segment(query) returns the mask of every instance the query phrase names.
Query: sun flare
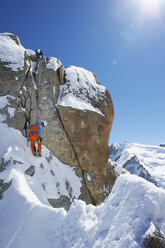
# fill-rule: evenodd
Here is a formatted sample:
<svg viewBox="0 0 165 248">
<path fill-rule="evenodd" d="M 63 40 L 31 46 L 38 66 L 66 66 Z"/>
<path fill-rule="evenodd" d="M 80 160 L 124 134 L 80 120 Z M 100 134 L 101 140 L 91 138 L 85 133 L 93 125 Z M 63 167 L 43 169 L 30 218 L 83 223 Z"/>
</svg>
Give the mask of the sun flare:
<svg viewBox="0 0 165 248">
<path fill-rule="evenodd" d="M 143 12 L 142 10 L 143 15 L 149 18 L 153 18 L 161 16 L 160 15 L 160 0 L 143 0 Z"/>
<path fill-rule="evenodd" d="M 144 4 L 150 6 L 158 4 L 158 0 L 144 0 Z"/>
</svg>

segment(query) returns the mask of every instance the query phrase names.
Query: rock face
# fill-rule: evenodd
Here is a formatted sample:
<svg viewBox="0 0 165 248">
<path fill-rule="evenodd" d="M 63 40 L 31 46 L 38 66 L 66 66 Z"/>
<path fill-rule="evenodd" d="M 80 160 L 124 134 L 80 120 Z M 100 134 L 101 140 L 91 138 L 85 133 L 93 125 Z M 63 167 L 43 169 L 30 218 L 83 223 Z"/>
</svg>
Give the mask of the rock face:
<svg viewBox="0 0 165 248">
<path fill-rule="evenodd" d="M 36 121 L 47 120 L 48 126 L 43 129 L 43 144 L 62 162 L 72 167 L 74 167 L 77 175 L 82 178 L 82 186 L 80 199 L 85 200 L 87 203 L 100 204 L 105 197 L 104 192 L 105 183 L 107 179 L 107 166 L 109 154 L 109 149 L 108 142 L 114 116 L 114 108 L 111 96 L 109 92 L 105 87 L 101 86 L 94 74 L 82 68 L 71 66 L 65 70 L 58 58 L 46 57 L 38 60 L 32 50 L 27 50 L 21 46 L 19 38 L 13 35 L 5 33 L 0 35 L 0 107 L 0 121 L 5 122 L 11 127 L 18 129 L 25 135 L 25 127 L 29 124 L 34 124 Z M 49 201 L 54 205 L 54 199 Z M 63 202 L 60 197 L 59 202 Z"/>
<path fill-rule="evenodd" d="M 145 248 L 165 248 L 165 238 L 159 230 L 160 229 L 155 229 L 155 231 L 151 236 L 150 234 L 147 238 L 146 236 L 146 239 L 144 243 Z"/>
<path fill-rule="evenodd" d="M 165 248 L 165 238 L 163 234 L 159 229 L 160 228 L 155 227 L 155 226 L 152 222 L 151 225 L 145 236 L 144 241 L 143 243 L 145 248 Z"/>
<path fill-rule="evenodd" d="M 63 87 L 60 97 L 58 107 L 60 115 L 64 128 L 69 136 L 72 145 L 76 154 L 79 165 L 85 173 L 85 180 L 91 194 L 94 203 L 99 204 L 103 199 L 103 190 L 106 178 L 106 168 L 109 155 L 109 148 L 108 146 L 109 136 L 112 125 L 114 114 L 113 104 L 110 93 L 103 86 L 99 85 L 95 77 L 92 73 L 81 68 L 73 67 L 66 68 L 66 83 Z M 90 180 L 87 180 L 89 176 Z"/>
<path fill-rule="evenodd" d="M 2 109 L 0 111 L 1 115 L 0 119 L 7 122 L 9 126 L 11 126 L 20 129 L 18 130 L 23 130 L 25 125 L 25 120 L 26 122 L 25 116 L 23 112 L 19 107 L 18 96 L 19 98 L 19 93 L 24 83 L 28 69 L 28 64 L 29 64 L 27 60 L 25 60 L 24 53 L 25 49 L 21 46 L 19 40 L 16 36 L 8 34 L 2 34 L 0 40 L 0 97 L 1 95 L 0 101 Z"/>
</svg>

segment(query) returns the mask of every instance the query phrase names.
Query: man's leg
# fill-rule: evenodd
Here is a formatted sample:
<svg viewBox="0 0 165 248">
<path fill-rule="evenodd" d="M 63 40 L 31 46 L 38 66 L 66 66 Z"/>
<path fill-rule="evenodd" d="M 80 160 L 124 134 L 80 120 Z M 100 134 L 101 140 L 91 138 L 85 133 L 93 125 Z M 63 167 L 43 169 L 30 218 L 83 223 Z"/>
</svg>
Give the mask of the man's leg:
<svg viewBox="0 0 165 248">
<path fill-rule="evenodd" d="M 31 141 L 30 139 L 31 145 L 31 149 L 34 156 L 36 156 L 36 152 L 35 141 Z"/>
<path fill-rule="evenodd" d="M 38 156 L 41 156 L 42 143 L 40 141 L 36 141 L 38 145 Z"/>
</svg>

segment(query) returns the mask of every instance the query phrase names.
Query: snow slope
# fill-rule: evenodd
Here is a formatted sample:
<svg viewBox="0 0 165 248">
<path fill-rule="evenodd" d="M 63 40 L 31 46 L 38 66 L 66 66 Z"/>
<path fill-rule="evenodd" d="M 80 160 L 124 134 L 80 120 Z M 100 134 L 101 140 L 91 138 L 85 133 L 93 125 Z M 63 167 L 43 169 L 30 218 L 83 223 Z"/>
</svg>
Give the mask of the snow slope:
<svg viewBox="0 0 165 248">
<path fill-rule="evenodd" d="M 117 162 L 118 165 L 122 166 L 133 157 L 135 156 L 137 157 L 139 162 L 149 173 L 152 177 L 157 183 L 157 185 L 165 189 L 165 147 L 161 146 L 155 146 L 138 144 L 134 143 L 130 144 L 126 143 L 123 143 L 119 144 L 114 144 L 111 146 L 111 150 L 110 159 Z M 139 171 L 135 172 L 137 174 L 138 172 Z"/>
<path fill-rule="evenodd" d="M 80 183 L 73 170 L 68 166 L 61 163 L 54 157 L 49 161 L 54 161 L 49 163 L 46 158 L 50 155 L 49 151 L 43 146 L 43 158 L 34 158 L 31 154 L 30 148 L 26 148 L 26 140 L 19 131 L 9 127 L 5 124 L 0 123 L 0 141 L 1 145 L 0 156 L 5 161 L 11 161 L 0 174 L 0 178 L 7 182 L 12 179 L 12 183 L 8 189 L 3 193 L 3 197 L 0 201 L 0 248 L 37 248 L 35 247 L 48 248 L 72 248 L 97 248 L 138 248 L 143 247 L 142 243 L 144 234 L 153 222 L 165 235 L 165 190 L 157 187 L 153 184 L 145 180 L 134 175 L 128 174 L 123 175 L 118 178 L 109 197 L 102 205 L 97 207 L 90 205 L 86 206 L 85 202 L 74 200 L 68 213 L 63 209 L 54 209 L 48 204 L 40 183 L 44 180 L 47 195 L 52 196 L 59 195 L 55 188 L 50 188 L 53 183 L 50 170 L 54 170 L 57 180 L 60 181 L 61 189 L 67 195 L 65 184 L 65 175 L 70 176 L 70 182 L 75 195 L 79 193 L 79 189 Z M 28 176 L 24 172 L 31 164 L 35 166 L 36 170 L 33 177 Z"/>
<path fill-rule="evenodd" d="M 126 175 L 120 176 L 115 185 L 111 194 L 105 203 L 98 207 L 90 206 L 86 206 L 84 202 L 80 201 L 75 201 L 72 205 L 68 213 L 61 209 L 54 209 L 41 203 L 37 197 L 30 189 L 23 175 L 16 170 L 13 170 L 10 176 L 13 178 L 13 183 L 4 196 L 0 203 L 0 212 L 1 210 L 0 221 L 1 228 L 0 237 L 0 247 L 3 248 L 30 248 L 34 248 L 38 247 L 45 248 L 62 248 L 79 247 L 88 248 L 100 247 L 109 248 L 138 248 L 142 247 L 143 235 L 152 222 L 165 232 L 165 215 L 164 211 L 165 201 L 165 191 L 158 188 L 145 180 L 132 175 Z"/>
<path fill-rule="evenodd" d="M 33 157 L 31 152 L 30 143 L 27 148 L 27 144 L 26 139 L 22 136 L 21 132 L 13 128 L 9 128 L 6 124 L 0 123 L 0 147 L 1 145 L 0 154 L 0 160 L 6 164 L 6 168 L 0 174 L 0 179 L 4 180 L 4 182 L 8 182 L 13 169 L 23 174 L 27 183 L 31 189 L 37 196 L 42 203 L 49 205 L 47 198 L 53 198 L 58 199 L 62 195 L 68 196 L 70 199 L 71 195 L 69 190 L 72 190 L 72 196 L 78 198 L 80 194 L 81 183 L 80 179 L 76 175 L 74 169 L 69 166 L 62 163 L 54 156 L 50 152 L 50 151 L 43 146 L 41 158 Z M 35 168 L 35 173 L 33 177 L 26 175 L 25 172 L 32 164 Z"/>
</svg>

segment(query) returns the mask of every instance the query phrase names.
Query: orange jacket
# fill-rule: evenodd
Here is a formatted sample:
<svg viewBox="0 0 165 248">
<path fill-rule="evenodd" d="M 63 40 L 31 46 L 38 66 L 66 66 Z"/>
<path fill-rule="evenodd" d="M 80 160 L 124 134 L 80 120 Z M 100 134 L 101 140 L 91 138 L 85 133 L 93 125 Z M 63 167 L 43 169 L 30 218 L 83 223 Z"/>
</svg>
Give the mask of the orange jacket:
<svg viewBox="0 0 165 248">
<path fill-rule="evenodd" d="M 37 122 L 37 123 L 33 125 L 30 125 L 26 128 L 29 129 L 30 129 L 29 140 L 39 140 L 37 139 L 42 138 L 42 122 Z"/>
</svg>

